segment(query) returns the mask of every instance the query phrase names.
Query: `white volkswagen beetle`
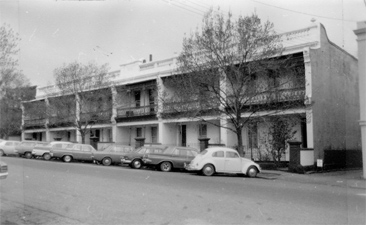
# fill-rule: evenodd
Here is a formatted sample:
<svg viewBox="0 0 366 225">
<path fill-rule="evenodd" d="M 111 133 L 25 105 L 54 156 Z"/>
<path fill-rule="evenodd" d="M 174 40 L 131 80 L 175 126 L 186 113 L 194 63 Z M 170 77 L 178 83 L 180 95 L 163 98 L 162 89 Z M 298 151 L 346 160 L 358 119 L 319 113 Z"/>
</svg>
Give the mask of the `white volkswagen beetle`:
<svg viewBox="0 0 366 225">
<path fill-rule="evenodd" d="M 262 171 L 259 165 L 251 160 L 244 158 L 240 157 L 237 151 L 233 149 L 225 147 L 211 147 L 206 149 L 200 153 L 187 165 L 184 167 L 189 171 L 196 171 L 201 173 L 206 176 L 210 176 L 216 173 L 225 173 L 242 174 L 246 175 L 250 177 L 256 177 L 256 175 Z"/>
</svg>

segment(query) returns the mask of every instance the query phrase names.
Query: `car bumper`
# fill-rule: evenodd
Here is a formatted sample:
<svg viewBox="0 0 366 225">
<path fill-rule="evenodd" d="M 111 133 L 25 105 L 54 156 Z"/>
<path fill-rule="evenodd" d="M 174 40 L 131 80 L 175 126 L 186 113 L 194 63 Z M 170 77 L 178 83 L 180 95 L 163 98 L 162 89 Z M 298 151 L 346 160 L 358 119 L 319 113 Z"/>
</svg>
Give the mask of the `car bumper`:
<svg viewBox="0 0 366 225">
<path fill-rule="evenodd" d="M 1 173 L 0 175 L 0 179 L 4 179 L 7 178 L 8 174 L 8 172 L 4 172 L 6 173 Z"/>
<path fill-rule="evenodd" d="M 124 164 L 130 164 L 132 161 L 133 160 L 127 159 L 121 159 L 121 163 Z"/>
<path fill-rule="evenodd" d="M 184 167 L 187 171 L 199 171 L 200 169 L 190 164 L 186 164 L 185 162 Z"/>
</svg>

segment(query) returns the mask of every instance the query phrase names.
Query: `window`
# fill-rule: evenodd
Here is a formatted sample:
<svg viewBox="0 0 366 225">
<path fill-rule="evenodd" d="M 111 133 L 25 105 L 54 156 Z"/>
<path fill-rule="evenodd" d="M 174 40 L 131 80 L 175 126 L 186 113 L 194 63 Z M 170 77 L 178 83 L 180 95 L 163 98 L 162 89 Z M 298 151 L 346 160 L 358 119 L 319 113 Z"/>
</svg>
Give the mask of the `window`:
<svg viewBox="0 0 366 225">
<path fill-rule="evenodd" d="M 140 107 L 141 105 L 141 92 L 140 91 L 136 91 L 134 92 L 135 100 L 135 105 L 136 107 Z"/>
<path fill-rule="evenodd" d="M 207 137 L 207 125 L 205 124 L 199 124 L 199 137 Z"/>
<path fill-rule="evenodd" d="M 197 152 L 192 150 L 188 150 L 187 153 L 188 156 L 195 157 L 198 153 Z"/>
<path fill-rule="evenodd" d="M 11 142 L 7 142 L 6 141 L 5 146 L 12 146 L 14 144 Z"/>
<path fill-rule="evenodd" d="M 142 137 L 142 128 L 136 128 L 136 137 Z"/>
<path fill-rule="evenodd" d="M 248 130 L 248 140 L 249 148 L 258 148 L 258 140 L 257 123 L 249 123 Z"/>
<path fill-rule="evenodd" d="M 54 144 L 54 147 L 57 148 L 62 148 L 62 144 Z"/>
<path fill-rule="evenodd" d="M 237 153 L 233 152 L 226 152 L 226 158 L 239 158 L 239 155 Z"/>
<path fill-rule="evenodd" d="M 218 152 L 214 152 L 212 155 L 212 157 L 224 157 L 224 151 L 216 151 Z"/>
</svg>

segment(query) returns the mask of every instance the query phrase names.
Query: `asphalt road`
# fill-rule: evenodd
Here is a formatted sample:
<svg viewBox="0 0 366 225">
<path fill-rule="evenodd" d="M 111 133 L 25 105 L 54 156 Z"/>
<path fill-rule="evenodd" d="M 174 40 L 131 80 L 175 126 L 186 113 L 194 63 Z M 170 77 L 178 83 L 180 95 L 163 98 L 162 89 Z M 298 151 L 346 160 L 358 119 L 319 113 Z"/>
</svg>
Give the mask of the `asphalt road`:
<svg viewBox="0 0 366 225">
<path fill-rule="evenodd" d="M 128 167 L 114 166 L 107 167 L 86 163 L 65 163 L 58 161 L 28 160 L 21 158 L 4 157 L 0 159 L 9 165 L 9 175 L 7 179 L 0 181 L 1 224 L 138 224 L 260 224 L 365 224 L 366 206 L 365 190 L 306 183 L 292 182 L 279 179 L 248 178 L 237 176 L 222 176 L 205 177 L 189 173 L 175 172 L 167 173 L 151 170 L 135 170 Z"/>
</svg>

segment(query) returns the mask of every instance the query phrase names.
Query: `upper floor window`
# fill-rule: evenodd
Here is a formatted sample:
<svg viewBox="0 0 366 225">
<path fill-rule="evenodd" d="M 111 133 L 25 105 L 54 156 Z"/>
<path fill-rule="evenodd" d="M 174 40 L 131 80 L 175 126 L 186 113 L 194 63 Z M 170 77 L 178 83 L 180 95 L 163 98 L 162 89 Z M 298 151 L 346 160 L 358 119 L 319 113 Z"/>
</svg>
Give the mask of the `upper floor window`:
<svg viewBox="0 0 366 225">
<path fill-rule="evenodd" d="M 135 105 L 136 107 L 140 107 L 141 105 L 141 91 L 135 91 L 134 93 L 135 101 Z"/>
</svg>

